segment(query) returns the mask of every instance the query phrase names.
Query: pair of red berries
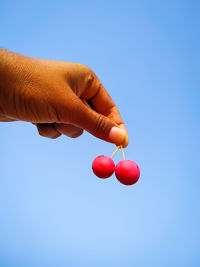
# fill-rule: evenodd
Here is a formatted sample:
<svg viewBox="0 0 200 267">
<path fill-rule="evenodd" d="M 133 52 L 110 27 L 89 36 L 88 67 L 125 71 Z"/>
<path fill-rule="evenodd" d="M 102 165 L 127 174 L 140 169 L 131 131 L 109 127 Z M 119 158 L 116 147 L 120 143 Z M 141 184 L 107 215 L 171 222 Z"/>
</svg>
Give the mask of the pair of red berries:
<svg viewBox="0 0 200 267">
<path fill-rule="evenodd" d="M 125 185 L 130 185 L 135 184 L 138 180 L 140 176 L 140 170 L 138 166 L 134 161 L 130 160 L 125 160 L 124 155 L 124 153 L 123 156 L 124 159 L 121 161 L 115 166 L 115 164 L 113 160 L 112 159 L 113 156 L 119 148 L 120 147 L 118 147 L 111 157 L 106 156 L 102 155 L 95 158 L 92 164 L 92 168 L 95 175 L 100 178 L 107 178 L 109 177 L 115 172 L 116 177 L 119 181 L 120 182 Z M 123 153 L 123 149 L 122 152 Z"/>
</svg>

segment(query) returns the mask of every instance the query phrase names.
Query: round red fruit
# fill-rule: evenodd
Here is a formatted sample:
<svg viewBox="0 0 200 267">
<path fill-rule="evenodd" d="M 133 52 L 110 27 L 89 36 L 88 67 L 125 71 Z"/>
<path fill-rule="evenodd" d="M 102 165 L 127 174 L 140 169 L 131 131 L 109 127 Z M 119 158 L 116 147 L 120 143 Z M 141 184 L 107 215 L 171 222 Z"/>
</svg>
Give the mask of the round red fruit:
<svg viewBox="0 0 200 267">
<path fill-rule="evenodd" d="M 134 161 L 130 160 L 121 160 L 116 166 L 115 170 L 115 174 L 117 178 L 119 181 L 120 182 L 125 185 L 130 185 L 135 184 L 138 180 L 140 176 L 140 170 L 138 166 Z"/>
<path fill-rule="evenodd" d="M 107 178 L 111 176 L 114 172 L 115 168 L 115 166 L 114 162 L 110 157 L 102 155 L 95 158 L 92 164 L 92 168 L 95 175 L 100 178 Z"/>
</svg>

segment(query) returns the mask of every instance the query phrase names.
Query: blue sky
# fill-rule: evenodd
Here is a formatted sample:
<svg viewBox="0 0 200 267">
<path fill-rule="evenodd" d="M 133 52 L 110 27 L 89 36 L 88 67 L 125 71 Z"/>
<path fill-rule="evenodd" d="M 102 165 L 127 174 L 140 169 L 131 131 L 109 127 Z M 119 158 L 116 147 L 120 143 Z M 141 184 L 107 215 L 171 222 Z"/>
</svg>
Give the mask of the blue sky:
<svg viewBox="0 0 200 267">
<path fill-rule="evenodd" d="M 140 267 L 147 266 L 200 266 L 200 215 L 199 211 L 200 199 L 200 126 L 199 122 L 200 110 L 199 104 L 200 92 L 200 36 L 199 1 L 85 1 L 1 1 L 0 32 L 0 46 L 28 56 L 82 63 L 87 65 L 94 70 L 116 103 L 128 129 L 130 143 L 125 152 L 126 158 L 137 162 L 141 170 L 141 177 L 138 183 L 130 187 L 123 186 L 113 177 L 106 180 L 99 179 L 94 176 L 91 169 L 92 160 L 100 154 L 111 155 L 115 147 L 86 133 L 75 141 L 63 136 L 55 140 L 46 139 L 38 135 L 36 127 L 26 122 L 0 123 L 1 164 L 0 179 L 0 266 L 67 266 L 71 267 L 90 266 Z M 123 158 L 119 151 L 114 158 L 116 163 Z"/>
</svg>

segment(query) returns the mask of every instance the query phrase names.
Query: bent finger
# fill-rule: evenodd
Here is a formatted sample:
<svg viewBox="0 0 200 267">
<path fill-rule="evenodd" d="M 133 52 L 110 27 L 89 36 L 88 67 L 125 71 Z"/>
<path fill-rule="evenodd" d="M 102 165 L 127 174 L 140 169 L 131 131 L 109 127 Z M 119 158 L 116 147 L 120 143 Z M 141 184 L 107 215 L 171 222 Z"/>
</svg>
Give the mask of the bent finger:
<svg viewBox="0 0 200 267">
<path fill-rule="evenodd" d="M 74 124 L 78 127 L 84 129 L 96 137 L 106 141 L 109 142 L 113 143 L 117 145 L 123 145 L 123 147 L 127 147 L 126 134 L 126 133 L 123 128 L 123 130 L 118 126 L 113 121 L 107 117 L 99 113 L 87 106 L 81 102 L 79 103 L 81 103 L 77 109 L 76 114 L 76 121 L 74 121 Z"/>
<path fill-rule="evenodd" d="M 124 123 L 122 119 L 119 111 L 117 107 L 111 97 L 103 86 L 100 81 L 96 76 L 94 73 L 93 76 L 91 76 L 89 85 L 80 97 L 84 99 L 85 100 L 91 105 L 94 110 L 110 119 L 111 120 L 119 127 L 123 130 L 125 131 L 126 141 L 125 139 L 124 146 L 128 146 L 128 134 Z"/>
<path fill-rule="evenodd" d="M 37 123 L 39 124 L 36 124 L 38 131 L 41 136 L 53 139 L 58 138 L 61 134 L 61 133 L 57 131 L 53 124 L 43 123 L 45 124 L 41 123 Z"/>
<path fill-rule="evenodd" d="M 70 124 L 66 124 L 60 123 L 61 124 L 56 124 L 55 127 L 57 131 L 61 134 L 63 134 L 67 136 L 72 138 L 76 138 L 80 136 L 81 134 L 82 136 L 83 130 L 84 129 L 82 129 Z"/>
</svg>

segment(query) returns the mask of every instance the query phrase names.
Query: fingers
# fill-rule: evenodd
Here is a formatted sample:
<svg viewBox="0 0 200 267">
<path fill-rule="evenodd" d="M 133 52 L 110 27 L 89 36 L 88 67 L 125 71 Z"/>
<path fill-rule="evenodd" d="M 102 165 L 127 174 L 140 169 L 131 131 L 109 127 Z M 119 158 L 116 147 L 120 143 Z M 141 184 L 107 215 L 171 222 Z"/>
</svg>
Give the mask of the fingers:
<svg viewBox="0 0 200 267">
<path fill-rule="evenodd" d="M 41 136 L 49 138 L 54 139 L 62 135 L 63 134 L 67 136 L 72 138 L 76 138 L 80 136 L 83 132 L 83 129 L 81 129 L 75 126 L 68 124 L 51 124 L 46 123 L 42 124 L 36 124 L 38 131 Z"/>
<path fill-rule="evenodd" d="M 125 148 L 128 144 L 128 134 L 126 128 L 120 115 L 119 111 L 114 102 L 108 93 L 94 73 L 93 72 L 88 80 L 89 85 L 80 97 L 88 101 L 93 108 L 98 114 L 96 114 L 96 120 L 103 121 L 102 124 L 111 125 L 111 122 L 105 119 L 105 117 L 112 121 L 115 126 L 116 126 L 122 130 L 120 134 L 120 130 L 115 129 L 109 134 L 113 137 L 114 135 L 114 140 L 118 140 L 119 142 L 119 136 L 121 133 L 121 140 L 123 139 L 123 145 Z M 99 119 L 99 114 L 103 115 Z M 94 113 L 93 116 L 95 116 Z"/>
<path fill-rule="evenodd" d="M 54 128 L 53 124 L 43 123 L 45 124 L 39 123 L 37 124 L 36 124 L 38 131 L 41 136 L 46 137 L 53 139 L 54 139 L 60 136 L 61 134 L 61 133 L 57 131 L 55 127 Z"/>
<path fill-rule="evenodd" d="M 56 124 L 55 127 L 57 131 L 61 134 L 63 134 L 67 136 L 72 138 L 76 138 L 80 136 L 81 134 L 82 136 L 83 130 L 83 129 L 77 127 L 69 124 L 65 124 L 61 123 L 62 124 Z"/>
<path fill-rule="evenodd" d="M 76 120 L 75 124 L 79 127 L 86 130 L 87 131 L 96 137 L 109 142 L 113 143 L 117 145 L 123 145 L 123 147 L 127 147 L 126 131 L 115 123 L 109 118 L 99 113 L 87 106 L 82 102 L 80 101 L 78 108 L 77 106 L 76 116 Z"/>
</svg>

